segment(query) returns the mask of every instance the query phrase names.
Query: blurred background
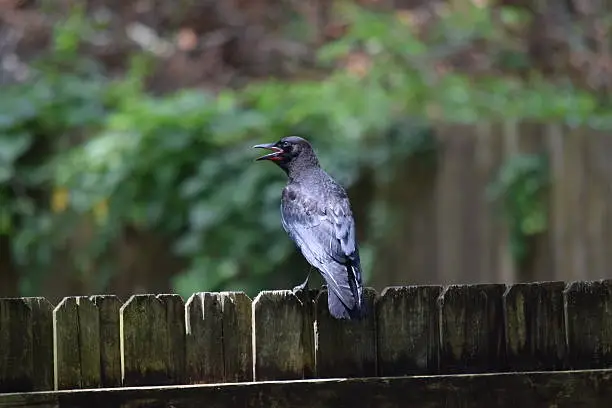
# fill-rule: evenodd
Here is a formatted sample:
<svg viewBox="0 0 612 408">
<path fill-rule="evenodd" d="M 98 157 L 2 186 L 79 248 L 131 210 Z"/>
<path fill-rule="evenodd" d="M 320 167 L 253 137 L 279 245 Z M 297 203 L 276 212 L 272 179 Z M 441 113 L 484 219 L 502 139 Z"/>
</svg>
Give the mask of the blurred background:
<svg viewBox="0 0 612 408">
<path fill-rule="evenodd" d="M 174 292 L 186 296 L 198 291 L 241 290 L 252 296 L 265 289 L 288 289 L 302 282 L 309 268 L 282 229 L 278 205 L 286 176 L 271 163 L 254 163 L 253 145 L 293 134 L 311 139 L 326 170 L 347 187 L 356 217 L 366 283 L 379 290 L 388 285 L 590 279 L 610 277 L 612 224 L 612 105 L 608 94 L 612 84 L 611 8 L 608 3 L 590 0 L 363 0 L 359 1 L 295 0 L 86 0 L 0 0 L 0 296 L 46 296 L 53 303 L 63 296 L 114 293 L 125 299 L 131 294 Z"/>
</svg>

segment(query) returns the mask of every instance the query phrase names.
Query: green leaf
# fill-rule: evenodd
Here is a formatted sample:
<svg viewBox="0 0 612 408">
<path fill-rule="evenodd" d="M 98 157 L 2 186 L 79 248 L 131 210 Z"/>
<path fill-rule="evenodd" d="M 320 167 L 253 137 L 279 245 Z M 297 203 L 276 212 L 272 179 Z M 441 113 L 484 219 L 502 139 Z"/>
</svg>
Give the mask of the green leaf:
<svg viewBox="0 0 612 408">
<path fill-rule="evenodd" d="M 0 135 L 0 164 L 5 163 L 9 164 L 13 163 L 24 153 L 25 153 L 32 144 L 33 139 L 30 134 L 21 132 L 23 133 L 17 133 Z"/>
</svg>

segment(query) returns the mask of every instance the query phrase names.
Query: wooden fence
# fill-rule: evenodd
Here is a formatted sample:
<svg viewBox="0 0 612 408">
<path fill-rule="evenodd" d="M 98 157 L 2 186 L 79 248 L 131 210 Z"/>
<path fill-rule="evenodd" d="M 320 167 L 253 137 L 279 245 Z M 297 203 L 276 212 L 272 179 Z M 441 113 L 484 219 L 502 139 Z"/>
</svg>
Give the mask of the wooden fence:
<svg viewBox="0 0 612 408">
<path fill-rule="evenodd" d="M 388 183 L 380 183 L 373 187 L 380 202 L 389 203 L 389 211 L 393 211 L 393 225 L 376 244 L 377 253 L 370 285 L 380 288 L 409 281 L 416 284 L 498 282 L 509 283 L 556 280 L 570 281 L 609 278 L 609 267 L 612 263 L 612 252 L 609 247 L 612 237 L 612 140 L 611 132 L 585 127 L 571 128 L 558 123 L 539 123 L 509 120 L 503 123 L 468 125 L 441 123 L 434 128 L 439 146 L 436 166 L 420 164 L 417 159 L 407 160 Z M 525 243 L 529 255 L 518 265 L 510 252 L 509 231 L 510 223 L 501 215 L 499 202 L 492 202 L 487 192 L 502 168 L 520 154 L 542 155 L 546 160 L 550 184 L 544 198 L 545 231 L 530 237 Z M 359 205 L 358 192 L 351 197 L 355 205 Z M 365 217 L 356 220 L 363 227 Z"/>
<path fill-rule="evenodd" d="M 179 295 L 135 295 L 123 304 L 114 296 L 66 297 L 55 308 L 44 298 L 0 298 L 0 393 L 117 387 L 335 378 L 523 371 L 539 371 L 612 368 L 612 280 L 568 283 L 549 282 L 508 285 L 500 284 L 388 287 L 378 296 L 372 288 L 365 291 L 370 317 L 360 322 L 336 321 L 328 314 L 326 292 L 311 291 L 298 298 L 290 291 L 265 291 L 252 301 L 242 292 L 196 293 L 185 302 Z"/>
</svg>

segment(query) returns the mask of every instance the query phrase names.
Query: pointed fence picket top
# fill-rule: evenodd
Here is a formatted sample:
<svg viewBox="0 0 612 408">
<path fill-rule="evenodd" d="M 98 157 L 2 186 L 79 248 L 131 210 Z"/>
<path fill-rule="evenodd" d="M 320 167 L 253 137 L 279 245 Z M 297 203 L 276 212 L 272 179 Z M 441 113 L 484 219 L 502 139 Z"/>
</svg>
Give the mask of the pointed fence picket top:
<svg viewBox="0 0 612 408">
<path fill-rule="evenodd" d="M 53 388 L 53 345 L 52 322 L 52 306 L 45 298 L 7 298 L 0 300 L 0 392 L 8 392 L 49 390 Z"/>
<path fill-rule="evenodd" d="M 312 350 L 305 348 L 313 344 L 304 344 L 304 338 L 305 320 L 310 319 L 310 313 L 307 306 L 290 290 L 262 291 L 255 299 L 253 303 L 253 316 L 254 332 L 253 345 L 254 367 L 254 377 L 256 381 L 271 380 L 288 380 L 305 378 L 305 367 L 310 358 Z"/>
<path fill-rule="evenodd" d="M 52 389 L 54 384 L 53 326 L 53 306 L 45 299 L 41 297 L 26 297 L 24 299 L 32 311 L 31 319 L 33 346 L 33 379 L 32 381 L 33 391 L 42 391 Z"/>
<path fill-rule="evenodd" d="M 204 292 L 192 295 L 185 304 L 186 314 L 186 375 L 189 384 L 222 382 L 225 381 L 223 343 L 223 316 L 221 294 Z"/>
<path fill-rule="evenodd" d="M 186 370 L 187 382 L 191 384 L 248 381 L 252 380 L 251 300 L 243 292 L 223 292 L 219 293 L 201 292 L 191 296 L 185 304 L 186 338 Z"/>
<path fill-rule="evenodd" d="M 98 308 L 88 297 L 81 296 L 64 298 L 53 311 L 54 368 L 54 374 L 55 380 L 54 385 L 56 390 L 83 388 L 96 388 L 101 386 L 100 349 L 100 326 Z"/>
<path fill-rule="evenodd" d="M 120 308 L 121 356 L 121 368 L 124 386 L 181 384 L 184 380 L 185 372 L 185 334 L 184 303 L 179 295 L 134 295 Z"/>
<path fill-rule="evenodd" d="M 25 300 L 17 298 L 10 299 L 0 299 L 0 392 L 7 392 L 12 390 L 27 391 L 32 389 L 33 365 L 32 313 Z"/>
</svg>

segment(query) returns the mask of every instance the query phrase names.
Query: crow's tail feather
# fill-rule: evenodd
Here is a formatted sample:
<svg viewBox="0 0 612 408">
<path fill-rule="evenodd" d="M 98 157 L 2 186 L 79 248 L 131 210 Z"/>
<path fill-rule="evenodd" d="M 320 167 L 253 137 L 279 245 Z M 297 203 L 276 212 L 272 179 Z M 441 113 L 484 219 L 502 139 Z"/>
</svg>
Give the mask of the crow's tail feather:
<svg viewBox="0 0 612 408">
<path fill-rule="evenodd" d="M 354 308 L 349 308 L 342 302 L 341 298 L 337 295 L 335 291 L 328 287 L 328 305 L 329 311 L 332 316 L 337 319 L 360 320 L 366 315 L 366 308 L 365 303 L 362 298 L 361 301 L 355 302 Z"/>
</svg>

